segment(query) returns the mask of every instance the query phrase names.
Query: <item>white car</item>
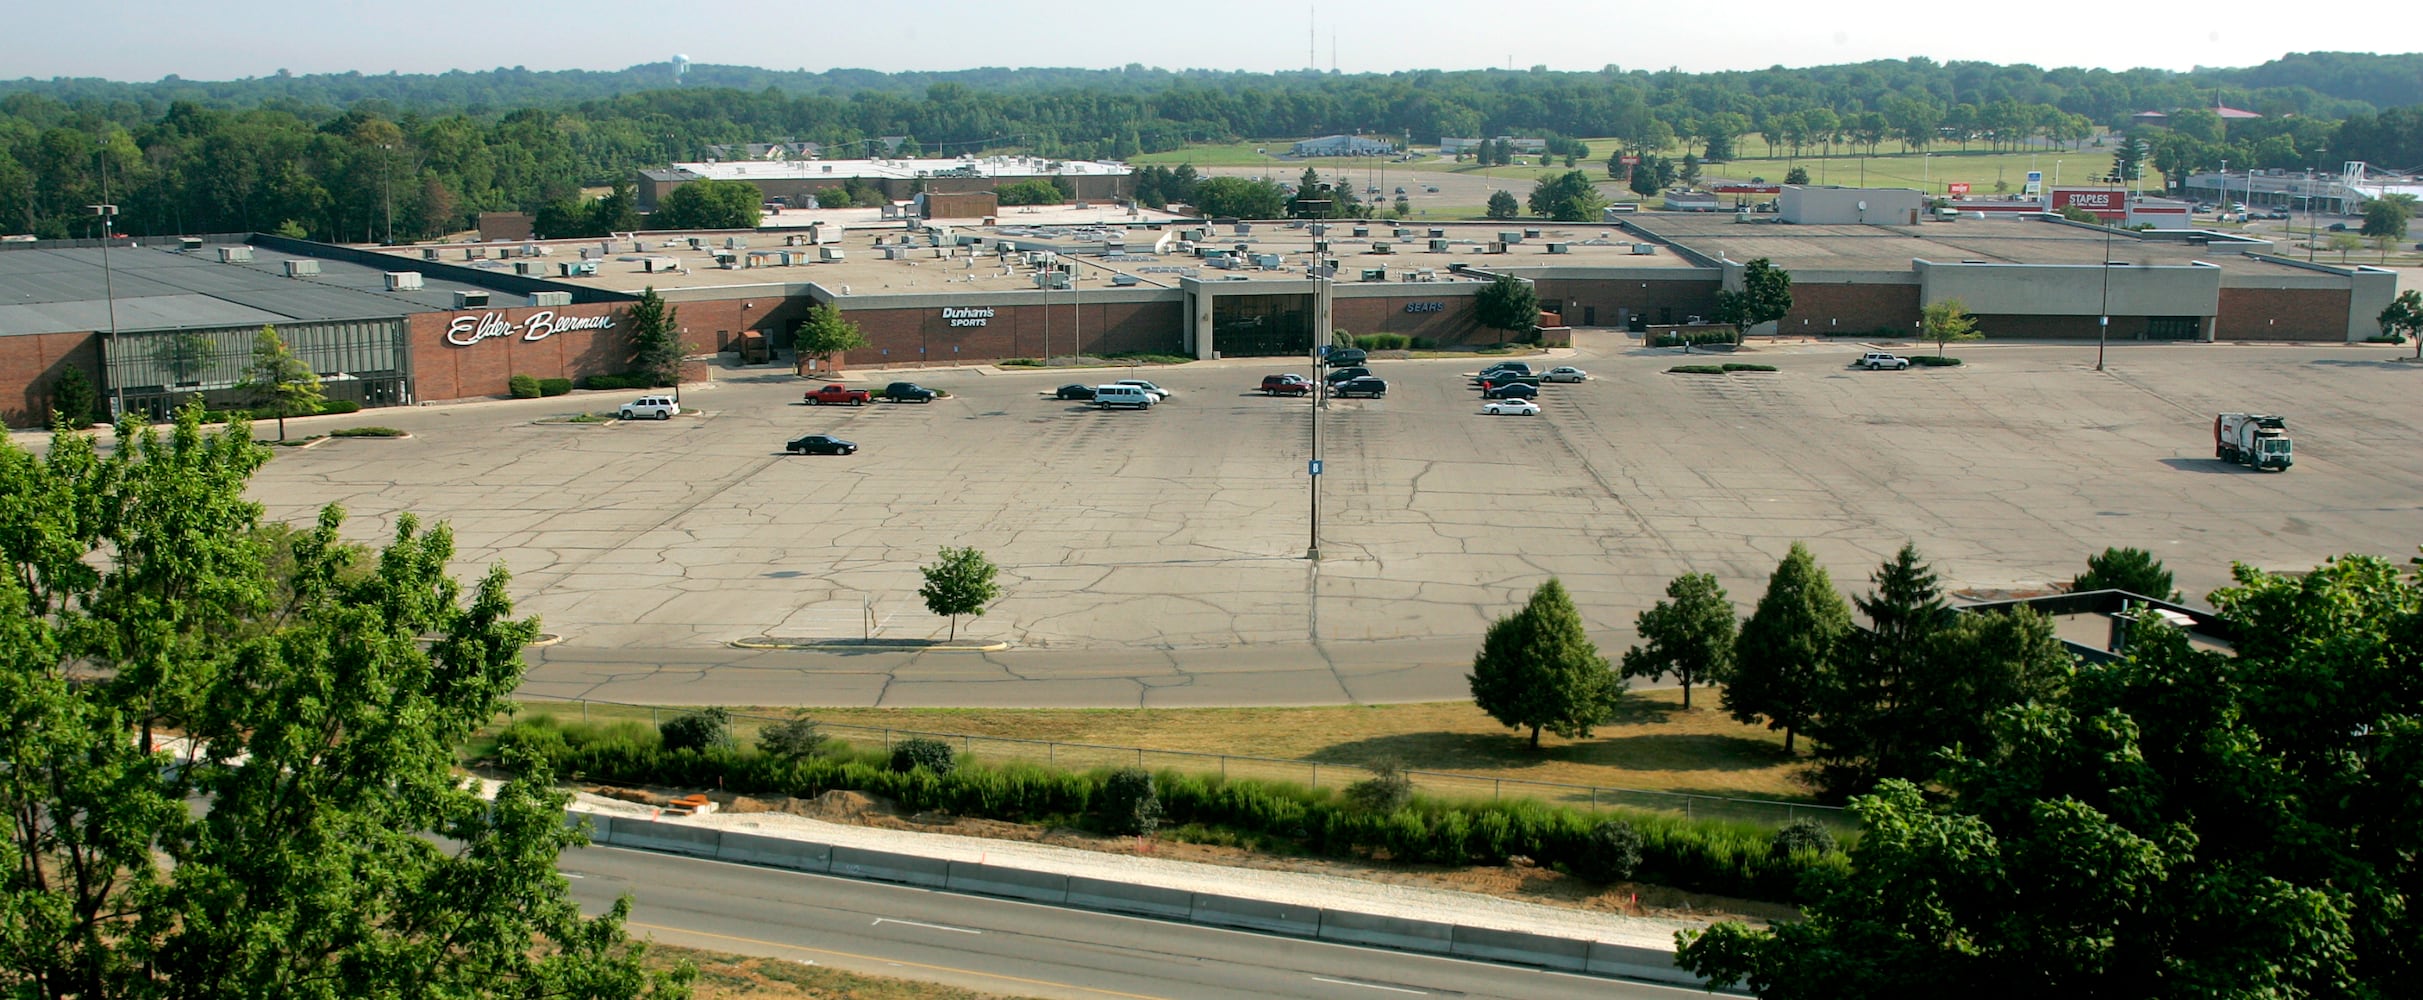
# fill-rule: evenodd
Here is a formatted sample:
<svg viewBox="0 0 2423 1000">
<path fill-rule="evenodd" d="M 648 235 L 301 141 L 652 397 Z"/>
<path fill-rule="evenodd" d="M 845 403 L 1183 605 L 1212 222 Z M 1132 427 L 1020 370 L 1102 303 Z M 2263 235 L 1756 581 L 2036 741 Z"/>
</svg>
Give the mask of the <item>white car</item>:
<svg viewBox="0 0 2423 1000">
<path fill-rule="evenodd" d="M 1908 359 L 1886 352 L 1865 352 L 1851 367 L 1867 370 L 1900 370 L 1907 369 L 1911 363 Z"/>
<path fill-rule="evenodd" d="M 1537 415 L 1541 412 L 1540 406 L 1530 399 L 1516 398 L 1494 399 L 1484 403 L 1481 413 L 1488 415 L 1522 415 L 1526 416 Z"/>
<path fill-rule="evenodd" d="M 622 405 L 617 413 L 622 420 L 646 419 L 668 420 L 681 411 L 678 403 L 672 396 L 645 396 L 633 402 Z"/>
<path fill-rule="evenodd" d="M 1566 366 L 1559 366 L 1551 369 L 1542 375 L 1543 382 L 1567 382 L 1576 383 L 1588 380 L 1591 376 L 1587 372 L 1576 367 Z"/>
<path fill-rule="evenodd" d="M 1153 396 L 1156 402 L 1165 401 L 1174 393 L 1148 380 L 1138 379 L 1118 379 L 1114 384 L 1134 386 Z"/>
</svg>

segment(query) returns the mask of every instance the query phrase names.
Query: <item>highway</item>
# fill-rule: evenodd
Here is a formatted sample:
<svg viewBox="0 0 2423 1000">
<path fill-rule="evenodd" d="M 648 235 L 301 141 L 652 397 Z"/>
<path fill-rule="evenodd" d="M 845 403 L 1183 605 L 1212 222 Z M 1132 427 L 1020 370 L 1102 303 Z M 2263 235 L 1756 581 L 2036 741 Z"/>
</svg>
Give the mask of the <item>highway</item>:
<svg viewBox="0 0 2423 1000">
<path fill-rule="evenodd" d="M 606 847 L 567 851 L 559 862 L 584 910 L 596 914 L 624 893 L 635 898 L 629 929 L 634 937 L 715 951 L 800 960 L 867 974 L 927 980 L 1013 996 L 1060 998 L 1392 998 L 1423 996 L 1480 998 L 1670 1000 L 1703 991 L 1291 939 Z"/>
</svg>

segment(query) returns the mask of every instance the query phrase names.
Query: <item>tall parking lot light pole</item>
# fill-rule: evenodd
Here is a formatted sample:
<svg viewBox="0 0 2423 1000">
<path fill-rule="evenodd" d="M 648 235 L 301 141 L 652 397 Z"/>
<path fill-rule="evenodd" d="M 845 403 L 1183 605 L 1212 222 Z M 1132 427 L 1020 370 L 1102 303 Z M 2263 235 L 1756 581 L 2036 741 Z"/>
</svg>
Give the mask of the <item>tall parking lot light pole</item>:
<svg viewBox="0 0 2423 1000">
<path fill-rule="evenodd" d="M 123 387 L 115 384 L 118 380 L 109 378 L 107 369 L 108 353 L 118 349 L 114 304 L 114 279 L 109 260 L 109 248 L 114 239 L 112 224 L 119 207 L 114 204 L 105 203 L 86 206 L 100 218 L 104 229 L 101 258 L 104 266 L 105 292 L 108 313 L 109 335 L 105 343 L 103 376 L 114 390 L 112 419 L 124 412 Z"/>
<path fill-rule="evenodd" d="M 2108 338 L 2109 314 L 2109 276 L 2111 272 L 2111 259 L 2113 232 L 2111 220 L 2105 220 L 2106 241 L 2101 264 L 2101 304 L 2099 308 L 2098 349 L 2095 371 L 2105 371 L 2105 354 Z M 2107 192 L 2111 192 L 2118 182 L 2118 173 L 2114 173 L 2106 176 Z M 2110 209 L 2108 195 L 2106 209 Z"/>
<path fill-rule="evenodd" d="M 1320 561 L 1320 479 L 1323 469 L 1321 413 L 1326 407 L 1328 381 L 1322 364 L 1324 347 L 1330 322 L 1330 280 L 1324 273 L 1324 263 L 1316 256 L 1309 272 L 1313 279 L 1313 306 L 1309 324 L 1314 377 L 1311 412 L 1311 445 L 1308 466 L 1309 495 L 1308 538 L 1307 560 L 1316 562 Z"/>
</svg>

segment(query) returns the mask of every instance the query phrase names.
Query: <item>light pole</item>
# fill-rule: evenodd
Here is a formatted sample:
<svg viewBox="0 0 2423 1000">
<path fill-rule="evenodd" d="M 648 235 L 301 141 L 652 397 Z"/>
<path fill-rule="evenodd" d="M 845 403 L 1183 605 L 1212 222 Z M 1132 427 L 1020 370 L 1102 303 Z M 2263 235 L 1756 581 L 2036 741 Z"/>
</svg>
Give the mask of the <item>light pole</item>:
<svg viewBox="0 0 2423 1000">
<path fill-rule="evenodd" d="M 2109 277 L 2111 265 L 2112 223 L 2105 219 L 2106 240 L 2101 263 L 2101 303 L 2099 308 L 2098 349 L 2095 371 L 2105 371 L 2105 355 L 2108 338 L 2109 314 Z M 2107 176 L 2107 211 L 2119 178 L 2116 172 Z"/>
<path fill-rule="evenodd" d="M 1311 412 L 1311 455 L 1308 465 L 1309 494 L 1308 541 L 1307 560 L 1314 562 L 1320 561 L 1320 480 L 1323 470 L 1321 411 L 1326 408 L 1328 380 L 1321 364 L 1322 350 L 1330 320 L 1330 281 L 1323 273 L 1324 263 L 1317 254 L 1309 271 L 1313 281 L 1313 305 L 1309 326 L 1314 375 Z"/>
<path fill-rule="evenodd" d="M 392 190 L 390 178 L 393 145 L 381 143 L 382 182 L 385 223 L 385 245 L 394 245 L 393 232 Z"/>
<path fill-rule="evenodd" d="M 102 251 L 109 330 L 104 357 L 104 376 L 113 391 L 113 419 L 123 413 L 123 388 L 118 379 L 110 378 L 107 369 L 108 353 L 117 350 L 114 304 L 114 279 L 109 260 L 109 248 L 114 239 L 112 232 L 112 222 L 119 209 L 115 204 L 105 203 L 86 206 L 100 218 L 104 228 Z M 106 199 L 106 175 L 104 171 L 104 196 Z"/>
<path fill-rule="evenodd" d="M 2219 192 L 2217 199 L 2216 212 L 2225 218 L 2229 211 L 2229 191 L 2227 181 L 2227 159 L 2220 159 L 2220 173 L 2218 183 Z"/>
</svg>

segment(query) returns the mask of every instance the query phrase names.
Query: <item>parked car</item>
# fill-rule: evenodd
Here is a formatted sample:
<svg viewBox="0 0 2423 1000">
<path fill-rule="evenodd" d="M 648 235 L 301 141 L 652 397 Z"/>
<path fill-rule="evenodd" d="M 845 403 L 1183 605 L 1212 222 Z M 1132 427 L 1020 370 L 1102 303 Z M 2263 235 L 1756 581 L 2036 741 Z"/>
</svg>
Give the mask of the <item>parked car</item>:
<svg viewBox="0 0 2423 1000">
<path fill-rule="evenodd" d="M 1348 347 L 1349 348 L 1333 348 L 1323 357 L 1323 363 L 1331 368 L 1364 365 L 1368 359 L 1368 354 L 1364 349 Z"/>
<path fill-rule="evenodd" d="M 1061 400 L 1070 400 L 1091 401 L 1096 397 L 1095 389 L 1091 386 L 1073 383 L 1060 386 L 1055 392 L 1055 398 Z"/>
<path fill-rule="evenodd" d="M 1366 377 L 1372 374 L 1368 368 L 1359 366 L 1334 369 L 1324 376 L 1324 380 L 1334 387 L 1344 381 L 1356 378 Z"/>
<path fill-rule="evenodd" d="M 1367 375 L 1348 379 L 1335 385 L 1332 393 L 1341 398 L 1358 397 L 1380 398 L 1385 396 L 1389 385 L 1384 379 Z"/>
<path fill-rule="evenodd" d="M 1475 385 L 1481 385 L 1494 381 L 1502 381 L 1504 376 L 1528 376 L 1532 374 L 1530 367 L 1526 362 L 1512 361 L 1514 362 L 1500 362 L 1471 375 L 1471 382 Z"/>
<path fill-rule="evenodd" d="M 939 395 L 936 391 L 911 382 L 894 382 L 886 386 L 882 393 L 882 398 L 893 403 L 908 402 L 929 403 Z"/>
<path fill-rule="evenodd" d="M 1539 390 L 1536 385 L 1520 382 L 1502 384 L 1493 384 L 1483 388 L 1483 398 L 1488 399 L 1536 399 Z"/>
<path fill-rule="evenodd" d="M 1166 401 L 1175 393 L 1148 380 L 1140 379 L 1119 379 L 1116 384 L 1134 386 L 1156 396 L 1156 401 Z"/>
<path fill-rule="evenodd" d="M 2292 219 L 2292 214 L 2288 209 L 2282 208 L 2276 208 L 2264 213 L 2263 218 L 2271 220 L 2280 220 L 2284 221 Z"/>
<path fill-rule="evenodd" d="M 1542 411 L 1536 402 L 1525 398 L 1511 398 L 1507 399 L 1492 400 L 1483 404 L 1482 413 L 1488 415 L 1519 415 L 1528 416 L 1537 415 Z"/>
<path fill-rule="evenodd" d="M 678 402 L 671 396 L 644 396 L 619 408 L 618 415 L 622 420 L 647 419 L 666 420 L 681 412 Z"/>
<path fill-rule="evenodd" d="M 1094 401 L 1100 409 L 1109 409 L 1115 407 L 1146 409 L 1151 407 L 1159 401 L 1158 397 L 1137 386 L 1122 384 L 1107 384 L 1095 387 Z"/>
<path fill-rule="evenodd" d="M 1406 188 L 1402 186 L 1395 187 L 1394 193 L 1397 195 L 1405 195 L 1408 193 Z"/>
<path fill-rule="evenodd" d="M 1261 391 L 1268 395 L 1307 395 L 1315 389 L 1313 383 L 1303 375 L 1291 373 L 1265 375 L 1260 387 Z"/>
<path fill-rule="evenodd" d="M 1584 370 L 1570 366 L 1560 366 L 1551 369 L 1542 376 L 1543 382 L 1580 382 L 1588 380 L 1591 376 Z"/>
<path fill-rule="evenodd" d="M 2349 231 L 2349 225 L 2343 222 L 2334 222 L 2327 227 L 2327 231 L 2336 233 Z"/>
<path fill-rule="evenodd" d="M 851 455 L 859 448 L 855 443 L 825 434 L 811 434 L 788 441 L 786 451 L 791 454 L 824 455 Z"/>
<path fill-rule="evenodd" d="M 1909 359 L 1886 352 L 1865 352 L 1851 367 L 1867 370 L 1902 370 L 1908 368 L 1911 363 Z"/>
<path fill-rule="evenodd" d="M 854 405 L 862 405 L 872 400 L 872 394 L 869 390 L 852 388 L 839 384 L 829 384 L 819 389 L 803 393 L 803 401 L 811 405 L 841 404 Z"/>
</svg>

